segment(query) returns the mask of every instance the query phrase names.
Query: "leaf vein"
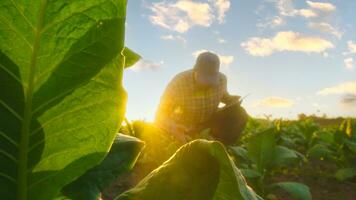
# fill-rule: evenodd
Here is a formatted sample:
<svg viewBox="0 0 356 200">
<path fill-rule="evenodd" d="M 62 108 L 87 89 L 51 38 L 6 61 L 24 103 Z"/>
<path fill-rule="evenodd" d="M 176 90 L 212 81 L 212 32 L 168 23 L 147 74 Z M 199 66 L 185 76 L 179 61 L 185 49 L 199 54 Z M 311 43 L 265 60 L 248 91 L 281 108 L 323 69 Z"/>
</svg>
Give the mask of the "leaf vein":
<svg viewBox="0 0 356 200">
<path fill-rule="evenodd" d="M 70 15 L 60 20 L 56 21 L 53 22 L 47 25 L 42 31 L 43 32 L 47 31 L 47 29 L 51 28 L 51 27 L 56 25 L 67 20 L 72 17 L 74 17 L 74 16 L 83 14 L 83 12 L 85 12 L 91 9 L 99 6 L 105 3 L 106 2 L 100 2 L 100 3 L 90 6 L 82 10 L 78 10 L 77 12 L 73 13 Z"/>
<path fill-rule="evenodd" d="M 5 101 L 0 100 L 0 105 L 1 105 L 5 108 L 14 116 L 21 121 L 23 121 L 23 118 L 19 115 L 21 114 L 19 114 L 4 102 Z"/>
<path fill-rule="evenodd" d="M 46 102 L 41 104 L 41 105 L 34 109 L 32 113 L 34 115 L 42 108 L 47 105 L 59 98 L 76 89 L 78 87 L 74 87 L 72 88 L 71 88 L 67 90 L 62 93 L 56 95 L 52 98 Z"/>
<path fill-rule="evenodd" d="M 16 142 L 11 138 L 4 133 L 5 132 L 0 131 L 0 136 L 4 136 L 2 137 L 4 138 L 9 142 L 15 146 L 18 147 L 18 143 Z"/>
<path fill-rule="evenodd" d="M 11 2 L 16 9 L 28 24 L 31 26 L 32 30 L 34 30 L 34 26 L 33 25 L 24 14 L 22 11 L 21 13 L 21 11 L 13 0 L 11 0 Z"/>
<path fill-rule="evenodd" d="M 45 176 L 39 180 L 30 184 L 29 183 L 28 189 L 30 189 L 34 186 L 48 179 L 49 178 L 54 176 L 60 173 L 62 171 L 60 170 L 57 171 L 49 175 Z M 49 155 L 49 156 L 42 159 L 41 158 L 41 162 L 43 162 L 51 158 L 52 157 L 62 154 L 66 155 L 74 151 L 73 149 L 68 149 L 70 150 L 61 151 L 57 153 Z"/>
<path fill-rule="evenodd" d="M 19 77 L 14 74 L 3 65 L 0 63 L 0 68 L 1 68 L 6 72 L 12 77 L 19 83 L 20 83 L 21 86 L 22 84 L 20 77 Z"/>
<path fill-rule="evenodd" d="M 1 18 L 0 22 L 2 22 L 2 24 L 6 25 L 9 29 L 16 33 L 30 48 L 32 51 L 33 47 L 32 44 L 26 39 L 28 38 L 25 38 L 23 34 L 20 34 L 19 30 L 18 30 L 14 27 L 11 25 L 12 24 L 8 22 L 7 19 L 4 18 L 0 16 L 1 17 L 0 20 Z"/>
<path fill-rule="evenodd" d="M 0 176 L 1 176 L 7 179 L 16 184 L 16 179 L 10 176 L 8 176 L 8 175 L 1 172 L 0 171 Z"/>
<path fill-rule="evenodd" d="M 62 130 L 64 129 L 59 130 L 61 131 L 54 132 L 50 135 L 45 138 L 43 138 L 34 144 L 30 146 L 28 153 L 29 153 L 35 148 L 39 145 L 43 143 L 47 140 L 51 138 L 54 138 L 58 136 L 62 136 L 62 133 L 66 131 L 67 132 L 68 132 L 84 128 L 87 128 L 92 126 L 96 126 L 102 122 L 94 122 L 96 123 L 92 123 L 85 126 L 76 126 L 75 128 L 67 129 Z"/>
<path fill-rule="evenodd" d="M 0 150 L 0 154 L 2 154 L 11 160 L 15 163 L 16 163 L 17 165 L 18 161 L 14 156 L 7 152 L 2 150 Z"/>
<path fill-rule="evenodd" d="M 60 119 L 61 119 L 67 115 L 75 113 L 83 109 L 89 109 L 87 108 L 102 104 L 108 101 L 111 101 L 111 99 L 105 99 L 105 100 L 90 104 L 88 104 L 84 106 L 79 107 L 75 109 L 70 110 L 67 112 L 62 113 L 42 123 L 41 124 L 38 128 L 34 129 L 31 133 L 30 131 L 30 136 L 32 136 L 37 133 L 42 129 L 50 124 L 54 121 Z"/>
<path fill-rule="evenodd" d="M 89 43 L 87 45 L 68 56 L 67 56 L 63 59 L 61 63 L 68 62 L 70 62 L 70 58 L 74 55 L 84 51 L 87 48 L 99 41 L 99 39 L 94 39 L 96 40 L 93 40 Z M 54 70 L 54 69 L 58 67 L 59 66 L 53 66 L 53 65 L 49 67 L 48 66 L 48 70 L 45 70 L 41 73 L 36 76 L 35 84 L 37 84 L 39 80 L 41 80 L 43 76 L 47 75 L 48 74 Z M 103 39 L 108 37 L 109 36 L 103 38 Z M 78 65 L 81 66 L 83 65 Z M 71 63 L 73 63 L 72 61 Z"/>
</svg>

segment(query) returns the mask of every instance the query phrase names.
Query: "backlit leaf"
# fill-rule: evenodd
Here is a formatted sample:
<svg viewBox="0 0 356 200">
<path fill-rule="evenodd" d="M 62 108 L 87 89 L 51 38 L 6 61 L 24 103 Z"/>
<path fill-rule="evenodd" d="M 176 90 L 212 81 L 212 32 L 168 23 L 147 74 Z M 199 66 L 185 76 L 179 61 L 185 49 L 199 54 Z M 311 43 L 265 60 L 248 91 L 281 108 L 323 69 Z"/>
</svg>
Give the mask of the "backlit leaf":
<svg viewBox="0 0 356 200">
<path fill-rule="evenodd" d="M 101 161 L 109 150 L 119 126 L 123 118 L 126 99 L 126 94 L 122 87 L 121 81 L 124 65 L 124 57 L 120 54 L 124 48 L 125 7 L 127 2 L 123 0 L 108 1 L 104 0 L 78 0 L 72 1 L 60 0 L 54 1 L 40 0 L 36 1 L 28 0 L 0 0 L 0 7 L 0 163 L 0 197 L 7 200 L 18 199 L 24 200 L 28 199 L 45 200 L 52 199 L 60 190 L 64 186 Z"/>
<path fill-rule="evenodd" d="M 225 149 L 221 143 L 212 141 L 200 140 L 196 140 L 183 146 L 167 161 L 161 166 L 152 172 L 146 177 L 134 188 L 119 196 L 116 200 L 151 200 L 155 199 L 184 200 L 201 200 L 205 199 L 218 200 L 254 200 L 260 199 L 246 183 L 243 176 L 230 159 Z"/>
</svg>

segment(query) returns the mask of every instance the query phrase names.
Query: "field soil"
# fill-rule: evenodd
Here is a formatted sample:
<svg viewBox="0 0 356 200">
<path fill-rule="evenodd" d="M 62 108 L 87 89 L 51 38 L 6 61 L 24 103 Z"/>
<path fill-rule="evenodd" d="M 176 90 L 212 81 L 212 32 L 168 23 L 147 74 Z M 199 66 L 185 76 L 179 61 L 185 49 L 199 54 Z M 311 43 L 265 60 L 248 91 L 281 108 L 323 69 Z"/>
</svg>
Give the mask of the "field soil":
<svg viewBox="0 0 356 200">
<path fill-rule="evenodd" d="M 314 168 L 308 167 L 301 169 L 301 174 L 297 175 L 286 174 L 286 175 L 279 174 L 271 178 L 271 182 L 294 181 L 298 182 L 303 183 L 309 186 L 312 194 L 313 200 L 356 200 L 356 180 L 353 180 L 341 182 L 331 177 L 325 177 L 322 175 L 315 173 L 320 167 L 317 163 L 313 163 Z M 136 185 L 140 180 L 150 172 L 150 169 L 145 168 L 142 166 L 135 166 L 133 170 L 124 174 L 117 178 L 117 179 L 110 187 L 106 189 L 102 195 L 102 200 L 113 200 L 120 194 Z M 275 194 L 278 200 L 294 200 L 287 195 L 284 191 L 279 190 L 275 192 Z M 324 166 L 324 168 L 334 168 L 331 166 Z"/>
<path fill-rule="evenodd" d="M 137 164 L 136 164 L 134 168 L 129 172 L 127 172 L 118 177 L 112 184 L 112 185 L 105 190 L 102 194 L 102 199 L 105 200 L 114 200 L 117 196 L 133 187 L 141 180 L 153 170 L 157 167 L 150 166 L 150 167 Z"/>
<path fill-rule="evenodd" d="M 330 178 L 307 177 L 301 176 L 297 176 L 293 177 L 289 176 L 278 176 L 280 177 L 275 177 L 273 182 L 289 181 L 293 181 L 303 183 L 309 186 L 312 196 L 313 200 L 356 200 L 356 183 L 350 182 L 340 182 L 334 179 Z M 276 195 L 279 200 L 295 200 L 288 196 L 285 192 L 280 190 L 281 191 L 276 191 Z"/>
</svg>

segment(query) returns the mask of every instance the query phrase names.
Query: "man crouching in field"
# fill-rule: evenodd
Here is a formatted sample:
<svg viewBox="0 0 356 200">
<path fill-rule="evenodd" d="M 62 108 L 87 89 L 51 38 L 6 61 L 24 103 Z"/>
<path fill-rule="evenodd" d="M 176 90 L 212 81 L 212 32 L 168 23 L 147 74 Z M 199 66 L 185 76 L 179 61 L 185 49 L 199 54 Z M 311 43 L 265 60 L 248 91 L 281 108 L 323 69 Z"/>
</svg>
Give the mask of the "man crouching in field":
<svg viewBox="0 0 356 200">
<path fill-rule="evenodd" d="M 215 54 L 210 52 L 204 52 L 199 55 L 193 69 L 185 71 L 175 76 L 168 85 L 162 97 L 156 116 L 155 122 L 158 127 L 171 134 L 182 142 L 187 142 L 191 138 L 197 138 L 202 129 L 210 128 L 210 135 L 216 139 L 221 141 L 226 144 L 231 144 L 235 143 L 244 128 L 248 118 L 246 111 L 240 105 L 240 96 L 230 95 L 227 91 L 227 77 L 219 71 L 220 65 L 219 57 Z M 225 107 L 219 109 L 219 103 L 224 103 Z"/>
</svg>

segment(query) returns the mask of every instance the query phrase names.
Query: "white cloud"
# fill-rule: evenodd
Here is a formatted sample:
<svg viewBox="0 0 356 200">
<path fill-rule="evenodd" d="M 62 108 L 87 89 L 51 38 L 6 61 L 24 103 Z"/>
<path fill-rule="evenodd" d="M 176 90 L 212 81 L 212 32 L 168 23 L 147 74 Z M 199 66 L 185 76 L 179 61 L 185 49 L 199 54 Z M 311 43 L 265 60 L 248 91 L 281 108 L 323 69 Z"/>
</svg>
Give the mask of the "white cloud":
<svg viewBox="0 0 356 200">
<path fill-rule="evenodd" d="M 290 107 L 294 106 L 295 102 L 293 100 L 280 97 L 269 97 L 265 98 L 256 102 L 255 101 L 254 107 L 278 107 L 283 108 Z"/>
<path fill-rule="evenodd" d="M 225 19 L 225 15 L 228 10 L 230 9 L 230 4 L 231 6 L 230 0 L 209 0 L 209 2 L 212 2 L 216 9 L 217 15 L 219 16 L 217 16 L 219 23 L 223 23 Z"/>
<path fill-rule="evenodd" d="M 312 106 L 318 108 L 318 109 L 327 108 L 328 106 L 324 104 L 320 104 L 316 102 L 312 103 Z"/>
<path fill-rule="evenodd" d="M 277 0 L 276 1 L 275 0 L 276 6 L 280 14 L 284 16 L 295 16 L 295 12 L 296 12 L 295 8 L 294 8 L 292 0 Z"/>
<path fill-rule="evenodd" d="M 344 58 L 344 63 L 347 69 L 351 69 L 350 70 L 354 68 L 354 62 L 353 58 L 346 58 L 345 60 Z"/>
<path fill-rule="evenodd" d="M 268 28 L 266 27 L 272 28 L 282 25 L 286 22 L 285 21 L 282 17 L 278 16 L 276 16 L 272 18 L 266 18 L 268 19 L 264 22 L 259 23 L 258 22 L 257 27 L 264 28 Z"/>
<path fill-rule="evenodd" d="M 234 57 L 233 56 L 229 56 L 219 55 L 220 59 L 222 65 L 227 66 L 228 66 L 234 61 Z"/>
<path fill-rule="evenodd" d="M 136 72 L 144 70 L 156 70 L 162 66 L 164 62 L 162 61 L 161 61 L 158 63 L 148 60 L 142 59 L 140 60 L 136 63 L 136 64 L 129 68 L 131 70 Z"/>
<path fill-rule="evenodd" d="M 254 37 L 243 43 L 241 45 L 247 52 L 254 56 L 268 56 L 272 54 L 277 51 L 294 51 L 312 53 L 310 52 L 318 53 L 322 53 L 327 49 L 335 47 L 331 42 L 321 38 L 313 36 L 309 36 L 303 35 L 297 32 L 287 31 L 289 32 L 279 32 L 272 38 L 264 38 Z"/>
<path fill-rule="evenodd" d="M 310 9 L 299 9 L 301 10 L 297 10 L 296 14 L 302 16 L 306 18 L 311 18 L 316 17 L 319 15 L 312 10 Z"/>
<path fill-rule="evenodd" d="M 152 10 L 152 14 L 149 18 L 152 24 L 174 31 L 181 33 L 187 32 L 191 27 L 195 26 L 199 26 L 208 27 L 216 20 L 220 23 L 224 22 L 226 12 L 230 9 L 230 0 L 206 0 L 206 2 L 197 2 L 189 0 L 179 0 L 175 2 L 169 2 L 165 1 L 153 3 L 148 7 Z"/>
<path fill-rule="evenodd" d="M 276 0 L 276 4 L 277 10 L 278 10 L 280 15 L 285 16 L 293 17 L 296 16 L 302 16 L 306 18 L 317 17 L 318 15 L 313 10 L 309 9 L 295 9 L 293 4 L 293 0 Z"/>
<path fill-rule="evenodd" d="M 348 43 L 348 48 L 351 54 L 352 53 L 356 53 L 356 43 L 355 43 L 352 41 L 348 41 L 347 45 Z"/>
<path fill-rule="evenodd" d="M 204 27 L 210 26 L 213 21 L 213 14 L 210 7 L 208 3 L 201 3 L 184 0 L 180 0 L 175 3 L 171 3 L 163 2 L 154 3 L 149 7 L 154 14 L 149 17 L 152 24 L 171 30 L 176 31 L 182 33 L 187 31 L 193 26 L 199 25 L 200 26 L 206 26 Z"/>
<path fill-rule="evenodd" d="M 209 4 L 205 3 L 201 3 L 190 1 L 182 0 L 184 1 L 178 1 L 175 5 L 175 7 L 182 11 L 186 13 L 186 14 L 190 20 L 192 22 L 198 25 L 204 26 L 208 26 L 212 23 L 213 17 Z"/>
<path fill-rule="evenodd" d="M 324 95 L 322 96 L 337 94 L 356 94 L 356 83 L 355 81 L 351 81 L 349 82 L 345 82 L 331 87 L 325 88 L 317 92 L 317 95 Z"/>
<path fill-rule="evenodd" d="M 218 43 L 223 44 L 227 43 L 227 41 L 226 40 L 222 38 L 218 38 Z"/>
<path fill-rule="evenodd" d="M 165 35 L 161 36 L 161 39 L 166 40 L 179 41 L 185 43 L 187 42 L 185 38 L 179 35 L 175 35 L 169 34 L 170 35 Z"/>
<path fill-rule="evenodd" d="M 272 25 L 274 26 L 278 26 L 283 24 L 284 23 L 284 19 L 278 16 L 277 16 L 274 18 L 273 19 L 271 22 Z"/>
<path fill-rule="evenodd" d="M 319 31 L 331 34 L 337 37 L 337 38 L 341 38 L 342 37 L 342 33 L 331 25 L 331 24 L 325 22 L 315 23 L 311 22 L 307 25 L 311 28 L 319 30 Z"/>
<path fill-rule="evenodd" d="M 163 40 L 174 40 L 175 38 L 175 36 L 171 35 L 165 35 L 161 37 Z"/>
<path fill-rule="evenodd" d="M 273 42 L 273 40 L 274 39 L 253 37 L 254 38 L 251 38 L 247 41 L 241 44 L 241 48 L 242 47 L 250 54 L 254 56 L 268 56 L 272 54 L 275 50 L 275 46 Z"/>
<path fill-rule="evenodd" d="M 308 8 L 296 9 L 293 4 L 293 0 L 275 0 L 276 6 L 278 11 L 280 15 L 285 16 L 291 17 L 300 16 L 307 18 L 313 18 L 317 17 L 334 12 L 336 8 L 333 4 L 329 3 L 316 2 L 310 1 L 306 1 Z"/>
<path fill-rule="evenodd" d="M 329 3 L 320 2 L 306 1 L 307 3 L 311 8 L 325 12 L 332 12 L 336 10 L 336 8 L 333 4 Z"/>
<path fill-rule="evenodd" d="M 343 52 L 342 55 L 346 56 L 352 54 L 356 54 L 356 43 L 354 43 L 354 42 L 350 40 L 350 41 L 347 42 L 348 50 L 348 52 Z"/>
<path fill-rule="evenodd" d="M 218 55 L 220 59 L 220 62 L 223 67 L 227 67 L 231 64 L 232 64 L 234 60 L 234 56 L 228 55 L 221 55 L 215 52 L 211 51 L 209 52 L 212 52 Z M 194 54 L 191 54 L 195 57 L 198 57 L 198 55 L 204 52 L 208 51 L 209 50 L 201 49 L 203 50 L 198 50 L 192 53 Z"/>
</svg>

